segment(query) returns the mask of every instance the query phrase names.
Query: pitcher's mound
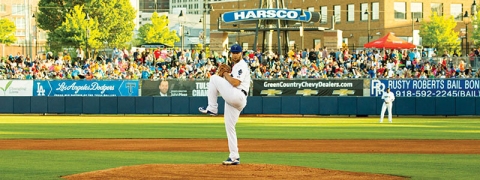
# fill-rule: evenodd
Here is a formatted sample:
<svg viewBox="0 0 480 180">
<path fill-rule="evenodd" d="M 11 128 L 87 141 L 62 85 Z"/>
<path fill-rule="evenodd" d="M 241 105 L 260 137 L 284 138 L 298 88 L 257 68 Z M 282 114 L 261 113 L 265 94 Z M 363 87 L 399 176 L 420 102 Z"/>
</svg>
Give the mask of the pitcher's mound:
<svg viewBox="0 0 480 180">
<path fill-rule="evenodd" d="M 134 179 L 196 179 L 201 180 L 210 179 L 257 179 L 261 180 L 270 179 L 293 179 L 297 180 L 312 179 L 363 179 L 368 180 L 375 179 L 388 180 L 407 179 L 404 177 L 392 176 L 388 175 L 340 171 L 291 166 L 264 164 L 242 164 L 234 166 L 227 166 L 219 164 L 153 164 L 149 165 L 143 165 L 123 167 L 84 173 L 62 177 L 69 180 L 114 179 L 123 179 L 127 180 Z"/>
</svg>

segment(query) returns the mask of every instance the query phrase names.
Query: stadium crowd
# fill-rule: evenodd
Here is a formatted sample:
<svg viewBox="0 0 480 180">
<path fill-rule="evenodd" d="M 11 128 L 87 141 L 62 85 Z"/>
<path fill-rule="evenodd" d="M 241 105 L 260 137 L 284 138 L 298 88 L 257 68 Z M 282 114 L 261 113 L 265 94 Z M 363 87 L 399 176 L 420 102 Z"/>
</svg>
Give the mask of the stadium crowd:
<svg viewBox="0 0 480 180">
<path fill-rule="evenodd" d="M 403 50 L 388 50 L 384 52 L 374 49 L 363 51 L 351 52 L 346 48 L 333 50 L 326 48 L 322 48 L 317 51 L 313 49 L 307 49 L 295 51 L 291 50 L 284 55 L 249 50 L 244 52 L 244 60 L 248 62 L 251 68 L 251 78 L 274 78 L 278 79 L 307 78 L 437 78 L 480 78 L 480 71 L 472 69 L 472 64 L 476 64 L 479 51 L 473 48 L 467 60 L 459 58 L 455 51 L 452 55 L 446 52 L 441 55 L 434 54 L 428 58 L 425 52 L 417 49 Z M 109 54 L 102 52 L 93 59 L 85 57 L 85 51 L 78 47 L 73 58 L 67 50 L 55 54 L 50 52 L 43 56 L 38 56 L 32 59 L 19 53 L 2 58 L 0 62 L 0 79 L 155 79 L 174 78 L 185 79 L 208 78 L 215 73 L 218 66 L 223 63 L 228 63 L 229 54 L 226 50 L 222 52 L 210 52 L 208 57 L 204 50 L 169 50 L 165 48 L 128 50 L 116 48 Z"/>
</svg>

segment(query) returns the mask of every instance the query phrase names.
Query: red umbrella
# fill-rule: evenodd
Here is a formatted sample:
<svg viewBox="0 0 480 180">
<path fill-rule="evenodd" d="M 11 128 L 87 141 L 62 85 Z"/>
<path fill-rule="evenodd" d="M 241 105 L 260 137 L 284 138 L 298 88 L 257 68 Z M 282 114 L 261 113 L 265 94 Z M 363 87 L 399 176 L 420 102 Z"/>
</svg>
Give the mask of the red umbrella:
<svg viewBox="0 0 480 180">
<path fill-rule="evenodd" d="M 404 40 L 395 36 L 392 33 L 388 33 L 387 35 L 383 37 L 369 43 L 365 44 L 364 45 L 365 48 L 376 48 L 395 49 L 411 49 L 416 47 L 415 45 Z"/>
</svg>

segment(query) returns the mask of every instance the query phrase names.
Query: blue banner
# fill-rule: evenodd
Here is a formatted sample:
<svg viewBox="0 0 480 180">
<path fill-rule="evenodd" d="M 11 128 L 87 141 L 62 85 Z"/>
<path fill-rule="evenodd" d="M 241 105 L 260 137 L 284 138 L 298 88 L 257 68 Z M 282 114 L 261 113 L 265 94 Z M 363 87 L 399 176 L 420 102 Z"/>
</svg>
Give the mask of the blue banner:
<svg viewBox="0 0 480 180">
<path fill-rule="evenodd" d="M 371 80 L 370 87 L 370 96 L 382 96 L 383 92 L 388 88 L 398 97 L 480 97 L 480 79 L 405 79 L 401 80 L 400 79 L 396 80 Z"/>
<path fill-rule="evenodd" d="M 277 9 L 256 9 L 254 10 L 241 10 L 237 11 L 227 12 L 222 15 L 222 19 L 225 23 L 229 23 L 243 21 L 247 21 L 263 19 L 270 19 L 277 20 L 275 19 L 286 20 L 290 20 L 307 22 L 311 20 L 312 16 L 312 13 L 308 11 L 304 11 L 304 16 L 301 10 Z"/>
<path fill-rule="evenodd" d="M 36 96 L 139 96 L 139 80 L 111 80 L 107 81 L 85 80 L 35 80 L 33 84 L 33 95 Z"/>
</svg>

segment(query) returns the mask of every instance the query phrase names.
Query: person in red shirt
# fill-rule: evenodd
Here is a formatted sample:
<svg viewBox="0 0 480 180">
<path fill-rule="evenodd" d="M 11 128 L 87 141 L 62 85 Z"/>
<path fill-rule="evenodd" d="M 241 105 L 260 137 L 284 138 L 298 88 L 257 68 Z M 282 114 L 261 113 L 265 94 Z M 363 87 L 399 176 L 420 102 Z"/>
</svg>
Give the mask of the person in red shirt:
<svg viewBox="0 0 480 180">
<path fill-rule="evenodd" d="M 161 54 L 160 48 L 157 48 L 154 52 L 155 61 L 156 60 L 158 60 Z"/>
<path fill-rule="evenodd" d="M 380 68 L 376 71 L 380 74 L 384 74 L 385 70 L 384 66 L 382 65 L 380 65 Z"/>
<path fill-rule="evenodd" d="M 443 58 L 443 59 L 441 63 L 442 65 L 442 69 L 446 70 L 447 68 L 447 62 L 446 58 Z"/>
</svg>

